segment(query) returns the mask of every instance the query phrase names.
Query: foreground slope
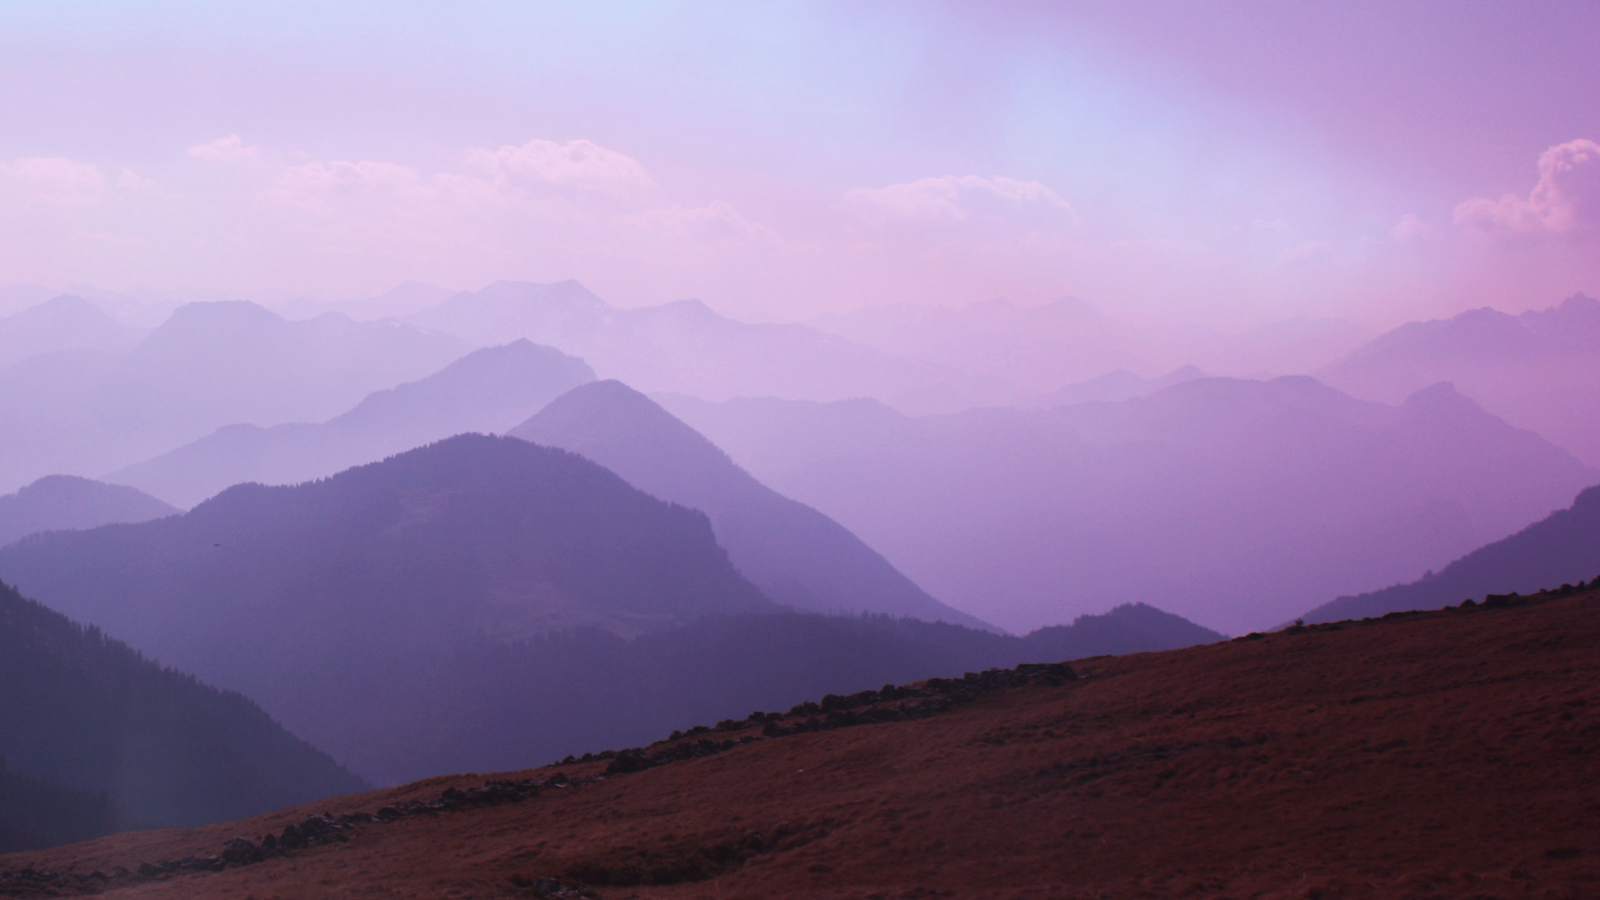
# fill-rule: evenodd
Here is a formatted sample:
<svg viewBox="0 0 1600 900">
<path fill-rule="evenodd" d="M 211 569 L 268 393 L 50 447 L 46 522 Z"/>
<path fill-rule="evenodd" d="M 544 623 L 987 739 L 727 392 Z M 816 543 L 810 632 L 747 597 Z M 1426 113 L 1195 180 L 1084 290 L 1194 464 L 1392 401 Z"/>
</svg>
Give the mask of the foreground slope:
<svg viewBox="0 0 1600 900">
<path fill-rule="evenodd" d="M 1380 616 L 1393 612 L 1436 608 L 1487 593 L 1531 592 L 1546 584 L 1581 581 L 1600 572 L 1600 486 L 1583 491 L 1569 509 L 1561 510 L 1512 535 L 1481 548 L 1416 581 L 1360 595 L 1340 597 L 1305 614 L 1306 622 L 1326 622 L 1349 618 Z"/>
<path fill-rule="evenodd" d="M 9 495 L 0 496 L 0 547 L 36 532 L 86 529 L 108 524 L 141 522 L 176 514 L 177 509 L 134 488 L 71 476 L 54 475 L 42 478 Z"/>
<path fill-rule="evenodd" d="M 1170 653 L 1090 660 L 875 692 L 719 726 L 635 751 L 503 777 L 457 776 L 208 829 L 132 835 L 0 859 L 0 889 L 41 892 L 90 887 L 144 897 L 305 895 L 622 897 L 919 896 L 1594 896 L 1600 889 L 1599 795 L 1600 685 L 1600 594 L 1591 589 L 1522 603 L 1304 629 Z"/>
<path fill-rule="evenodd" d="M 201 824 L 363 789 L 363 783 L 315 749 L 285 731 L 245 697 L 209 688 L 188 676 L 161 668 L 122 644 L 34 603 L 0 582 L 0 846 L 0 850 L 54 843 L 127 828 Z"/>
<path fill-rule="evenodd" d="M 712 443 L 639 392 L 616 380 L 587 384 L 566 393 L 508 433 L 512 436 L 578 453 L 611 469 L 639 488 L 661 498 L 706 511 L 719 540 L 735 564 L 773 600 L 799 609 L 826 612 L 873 612 L 981 627 L 989 626 L 934 599 L 845 528 L 814 509 L 780 495 L 752 477 Z"/>
</svg>

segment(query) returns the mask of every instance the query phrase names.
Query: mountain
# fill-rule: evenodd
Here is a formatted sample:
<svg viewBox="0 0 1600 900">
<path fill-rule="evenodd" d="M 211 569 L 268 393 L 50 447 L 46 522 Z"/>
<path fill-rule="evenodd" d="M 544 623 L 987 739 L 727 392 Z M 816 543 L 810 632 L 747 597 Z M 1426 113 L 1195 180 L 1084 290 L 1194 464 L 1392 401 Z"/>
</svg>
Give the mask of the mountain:
<svg viewBox="0 0 1600 900">
<path fill-rule="evenodd" d="M 1058 406 L 1092 402 L 1118 402 L 1144 396 L 1180 384 L 1206 377 L 1199 369 L 1193 366 L 1184 366 L 1157 377 L 1147 378 L 1127 370 L 1117 370 L 1088 380 L 1067 385 L 1045 396 L 1041 405 Z"/>
<path fill-rule="evenodd" d="M 1411 323 L 1377 337 L 1322 372 L 1327 382 L 1359 396 L 1390 401 L 1436 382 L 1448 382 L 1493 413 L 1518 426 L 1534 430 L 1592 465 L 1600 465 L 1600 374 L 1592 364 L 1594 348 L 1600 341 L 1600 300 L 1577 294 L 1556 307 L 1511 315 L 1487 308 L 1468 311 L 1450 319 Z"/>
<path fill-rule="evenodd" d="M 1027 658 L 1035 660 L 1077 659 L 1102 655 L 1118 655 L 1178 649 L 1221 641 L 1223 635 L 1168 612 L 1143 603 L 1132 603 L 1119 606 L 1105 613 L 1081 615 L 1068 625 L 1042 627 L 1023 638 L 1028 648 Z"/>
<path fill-rule="evenodd" d="M 1529 593 L 1551 584 L 1582 582 L 1600 573 L 1600 486 L 1582 491 L 1569 509 L 1560 510 L 1510 536 L 1476 550 L 1416 581 L 1356 596 L 1343 596 L 1310 611 L 1304 618 L 1307 623 L 1380 616 L 1393 612 L 1437 609 L 1469 599 L 1481 600 L 1488 594 Z"/>
<path fill-rule="evenodd" d="M 35 535 L 0 550 L 0 575 L 62 612 L 118 635 L 160 661 L 251 697 L 291 728 L 368 776 L 386 777 L 373 758 L 396 752 L 385 746 L 399 732 L 421 748 L 439 703 L 474 702 L 471 694 L 440 697 L 451 667 L 468 662 L 479 639 L 510 641 L 588 625 L 630 635 L 711 614 L 778 609 L 732 567 L 703 514 L 659 501 L 577 455 L 508 438 L 463 435 L 297 487 L 234 486 L 185 514 L 136 525 Z M 420 679 L 414 692 L 397 693 L 395 684 Z"/>
<path fill-rule="evenodd" d="M 1444 385 L 1421 391 L 1398 406 L 1360 401 L 1303 376 L 1265 381 L 1203 378 L 1124 402 L 1080 404 L 1041 410 L 979 409 L 954 415 L 911 417 L 870 401 L 828 404 L 757 400 L 710 403 L 665 396 L 664 405 L 767 485 L 834 518 L 934 595 L 1016 632 L 1140 599 L 1210 627 L 1235 632 L 1271 627 L 1326 599 L 1406 581 L 1546 515 L 1600 476 L 1538 436 L 1507 425 Z"/>
<path fill-rule="evenodd" d="M 247 424 L 234 424 L 160 456 L 114 472 L 107 478 L 134 486 L 188 507 L 236 483 L 292 484 L 334 474 L 340 470 L 464 432 L 501 433 L 570 388 L 593 380 L 594 374 L 583 361 L 521 339 L 502 346 L 477 350 L 423 379 L 371 394 L 351 409 L 321 424 L 295 423 L 263 428 Z"/>
<path fill-rule="evenodd" d="M 461 355 L 468 349 L 455 339 L 394 323 L 358 323 L 336 314 L 291 322 L 249 302 L 187 303 L 129 350 L 72 350 L 39 355 L 0 369 L 0 431 L 9 437 L 0 447 L 0 490 L 9 490 L 52 472 L 94 476 L 164 452 L 236 421 L 260 425 L 328 419 L 373 391 L 428 374 Z"/>
<path fill-rule="evenodd" d="M 746 395 L 830 399 L 864 395 L 898 397 L 938 384 L 950 374 L 930 365 L 904 361 L 800 325 L 746 323 L 724 316 L 694 299 L 634 309 L 613 308 L 574 280 L 547 284 L 499 282 L 477 291 L 463 293 L 407 319 L 410 323 L 475 344 L 497 343 L 515 335 L 583 357 L 605 377 L 618 379 L 647 391 L 679 391 L 714 399 Z"/>
<path fill-rule="evenodd" d="M 772 491 L 735 464 L 725 453 L 650 399 L 622 383 L 608 379 L 571 390 L 510 432 L 512 436 L 578 453 L 611 469 L 635 486 L 665 500 L 703 510 L 734 564 L 773 600 L 798 609 L 825 612 L 872 612 L 987 628 L 986 624 L 935 600 L 842 526 L 811 508 Z"/>
<path fill-rule="evenodd" d="M 0 367 L 34 356 L 71 350 L 110 350 L 132 345 L 137 339 L 138 333 L 105 313 L 93 303 L 78 297 L 62 295 L 0 319 Z"/>
<path fill-rule="evenodd" d="M 110 838 L 53 851 L 0 858 L 0 891 L 180 896 L 833 897 L 837 896 L 1228 897 L 1587 896 L 1600 874 L 1593 818 L 1600 669 L 1600 597 L 1593 592 L 1509 606 L 1302 629 L 1176 652 L 1032 666 L 873 689 L 736 715 L 537 769 L 450 776 L 205 830 Z M 226 864 L 178 865 L 224 854 Z M 113 877 L 93 880 L 87 860 Z"/>
<path fill-rule="evenodd" d="M 69 476 L 47 476 L 10 495 L 0 496 L 0 547 L 35 532 L 85 529 L 107 524 L 145 521 L 175 514 L 178 510 L 134 488 Z"/>
<path fill-rule="evenodd" d="M 11 315 L 46 302 L 59 294 L 59 291 L 39 285 L 23 283 L 0 283 L 0 316 Z"/>
<path fill-rule="evenodd" d="M 0 796 L 17 800 L 0 804 L 0 851 L 86 837 L 116 829 L 193 825 L 258 814 L 271 809 L 361 790 L 365 785 L 323 754 L 287 732 L 243 696 L 212 689 L 183 674 L 160 667 L 94 628 L 85 628 L 0 584 L 0 751 Z"/>
<path fill-rule="evenodd" d="M 256 699 L 273 716 L 373 781 L 390 783 L 442 771 L 491 769 L 588 750 L 748 709 L 792 703 L 809 696 L 1023 661 L 1068 645 L 1093 650 L 1168 647 L 1175 633 L 1204 641 L 1218 636 L 1198 629 L 1154 632 L 1137 609 L 1116 610 L 1098 626 L 1079 623 L 1041 638 L 1018 638 L 946 624 L 879 616 L 856 618 L 787 612 L 766 598 L 731 565 L 704 514 L 657 500 L 588 459 L 515 439 L 464 435 L 313 483 L 290 487 L 236 486 L 180 516 L 137 525 L 37 535 L 0 550 L 0 573 L 65 613 L 115 631 L 155 658 Z"/>
</svg>

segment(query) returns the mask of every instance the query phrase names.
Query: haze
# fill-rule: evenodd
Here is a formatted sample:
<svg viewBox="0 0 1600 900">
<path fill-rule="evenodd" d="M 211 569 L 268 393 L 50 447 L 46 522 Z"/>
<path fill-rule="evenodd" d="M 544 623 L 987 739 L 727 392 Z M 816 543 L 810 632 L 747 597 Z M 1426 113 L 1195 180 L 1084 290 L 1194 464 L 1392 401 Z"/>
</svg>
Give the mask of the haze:
<svg viewBox="0 0 1600 900">
<path fill-rule="evenodd" d="M 91 885 L 104 854 L 0 859 L 0 892 L 222 888 L 186 881 L 290 854 L 281 874 L 339 835 L 567 790 L 715 754 L 756 785 L 782 781 L 742 754 L 791 737 L 831 760 L 839 727 L 895 728 L 972 703 L 974 754 L 1075 790 L 1150 748 L 1096 743 L 1117 716 L 1160 695 L 1162 746 L 1242 754 L 1264 742 L 1206 719 L 1225 693 L 1243 721 L 1351 705 L 1414 686 L 1424 715 L 1456 668 L 1416 677 L 1416 653 L 1493 633 L 1497 615 L 1569 638 L 1494 648 L 1496 667 L 1543 679 L 1588 627 L 1600 486 L 1600 5 L 1416 2 L 589 3 L 17 2 L 0 3 L 0 727 L 0 854 L 102 837 L 136 855 L 179 844 L 122 843 L 121 831 L 206 826 L 395 787 L 370 816 L 239 827 L 230 854 L 135 862 Z M 817 823 L 784 821 L 727 843 L 682 832 L 689 864 L 643 849 L 620 869 L 572 867 L 431 892 L 591 897 L 604 888 L 707 882 L 811 840 Z M 1274 788 L 1323 764 L 1358 772 L 1397 739 L 1364 709 L 1348 713 L 1351 738 L 1305 766 L 1265 752 L 1205 769 Z M 553 765 L 560 774 L 496 778 L 415 807 L 415 781 Z M 877 848 L 934 806 L 913 797 L 856 844 Z M 1176 767 L 1144 778 L 1183 805 L 1208 795 Z M 1156 680 L 1085 707 L 1073 699 L 1131 671 Z M 1540 867 L 1578 858 L 1566 837 L 1538 832 Z M 1284 885 L 1200 880 L 1192 893 L 1272 894 Z M 1205 671 L 1212 697 L 1160 679 Z M 1460 765 L 1490 781 L 1509 753 Z M 973 802 L 1010 816 L 1010 787 Z M 1334 655 L 1374 666 L 1344 681 Z M 1339 810 L 1408 814 L 1327 796 Z M 1528 704 L 1568 697 L 1543 680 Z M 796 754 L 778 768 L 833 772 Z"/>
</svg>

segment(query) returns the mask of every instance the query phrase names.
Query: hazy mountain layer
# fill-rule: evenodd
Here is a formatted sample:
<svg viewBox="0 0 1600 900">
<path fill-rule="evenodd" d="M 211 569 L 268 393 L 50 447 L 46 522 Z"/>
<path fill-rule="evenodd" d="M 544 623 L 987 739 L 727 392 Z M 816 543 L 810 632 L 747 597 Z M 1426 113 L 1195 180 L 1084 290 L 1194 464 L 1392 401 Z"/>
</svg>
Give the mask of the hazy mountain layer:
<svg viewBox="0 0 1600 900">
<path fill-rule="evenodd" d="M 29 358 L 62 351 L 115 350 L 130 346 L 138 339 L 138 332 L 122 324 L 89 301 L 75 296 L 59 296 L 0 319 L 0 367 Z"/>
<path fill-rule="evenodd" d="M 236 486 L 184 515 L 138 525 L 35 536 L 0 550 L 0 574 L 75 616 L 114 630 L 159 659 L 256 698 L 272 714 L 367 777 L 387 781 L 464 768 L 480 769 L 577 751 L 705 716 L 827 692 L 1059 653 L 1064 648 L 1147 649 L 1208 640 L 1215 635 L 1174 618 L 1132 609 L 1113 612 L 1111 635 L 1074 644 L 1057 631 L 1024 639 L 911 620 L 831 618 L 784 613 L 734 570 L 703 514 L 655 499 L 582 457 L 515 439 L 463 436 L 297 487 Z"/>
<path fill-rule="evenodd" d="M 497 343 L 515 335 L 583 357 L 604 377 L 619 379 L 648 391 L 680 391 L 712 399 L 749 395 L 828 399 L 867 395 L 897 398 L 947 383 L 953 374 L 935 366 L 903 360 L 800 325 L 756 324 L 733 320 L 694 300 L 634 309 L 613 308 L 575 281 L 546 284 L 502 282 L 461 294 L 407 319 L 412 323 L 477 344 Z"/>
<path fill-rule="evenodd" d="M 667 407 L 721 447 L 766 484 L 835 518 L 935 595 L 1006 627 L 1023 630 L 1122 602 L 1145 599 L 1199 622 L 1235 632 L 1271 627 L 1330 597 L 1405 581 L 1563 506 L 1597 474 L 1532 433 L 1510 427 L 1444 386 L 1423 391 L 1396 407 L 1359 401 L 1304 377 L 1264 382 L 1204 378 L 1127 402 L 1083 404 L 1041 411 L 981 410 L 949 416 L 910 418 L 867 400 L 825 405 L 755 399 L 716 404 L 666 397 Z"/>
<path fill-rule="evenodd" d="M 0 446 L 0 490 L 9 490 L 50 473 L 97 476 L 199 438 L 229 423 L 246 422 L 262 426 L 294 421 L 318 421 L 335 415 L 371 392 L 431 373 L 469 349 L 456 339 L 395 323 L 358 323 L 337 314 L 291 322 L 249 302 L 185 304 L 129 350 L 62 350 L 0 367 L 0 432 L 8 437 Z"/>
<path fill-rule="evenodd" d="M 189 507 L 235 483 L 292 484 L 334 474 L 344 469 L 464 432 L 499 433 L 516 424 L 565 391 L 593 379 L 593 371 L 580 359 L 523 340 L 473 352 L 423 379 L 371 394 L 351 409 L 321 424 L 297 423 L 263 428 L 246 424 L 230 425 L 190 444 L 111 474 L 109 479 L 136 486 L 181 505 Z"/>
<path fill-rule="evenodd" d="M 1518 426 L 1532 429 L 1593 465 L 1600 465 L 1600 369 L 1594 363 L 1600 342 L 1600 300 L 1578 295 L 1553 308 L 1513 315 L 1486 308 L 1466 312 L 1450 319 L 1411 323 L 1376 338 L 1324 371 L 1323 376 L 1332 384 L 1357 395 L 1380 400 L 1395 400 L 1432 383 L 1447 381 L 1497 415 Z"/>
<path fill-rule="evenodd" d="M 177 513 L 177 509 L 134 488 L 70 476 L 47 476 L 10 495 L 0 496 L 0 547 L 27 535 L 43 531 L 87 529 L 107 524 L 141 522 Z"/>
<path fill-rule="evenodd" d="M 825 612 L 873 612 L 982 627 L 989 626 L 934 599 L 847 530 L 815 510 L 772 491 L 735 464 L 725 453 L 644 395 L 617 381 L 602 381 L 572 390 L 509 433 L 513 436 L 566 449 L 595 460 L 656 497 L 705 511 L 734 564 L 773 600 L 798 609 Z"/>
</svg>

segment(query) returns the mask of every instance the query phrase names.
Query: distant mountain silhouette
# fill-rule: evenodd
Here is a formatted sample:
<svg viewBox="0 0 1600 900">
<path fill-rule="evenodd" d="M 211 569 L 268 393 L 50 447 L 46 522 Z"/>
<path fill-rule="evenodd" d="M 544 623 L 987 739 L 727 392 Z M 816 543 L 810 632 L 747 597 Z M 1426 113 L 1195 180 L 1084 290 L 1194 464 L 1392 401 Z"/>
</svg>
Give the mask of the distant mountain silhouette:
<svg viewBox="0 0 1600 900">
<path fill-rule="evenodd" d="M 185 304 L 128 351 L 82 350 L 44 354 L 0 369 L 0 432 L 14 438 L 0 444 L 0 490 L 9 490 L 52 472 L 97 475 L 166 451 L 235 421 L 261 425 L 326 419 L 351 406 L 370 392 L 433 372 L 469 349 L 455 339 L 392 322 L 360 324 L 335 313 L 291 322 L 249 302 Z"/>
<path fill-rule="evenodd" d="M 46 302 L 59 294 L 57 290 L 34 284 L 22 283 L 0 283 L 0 316 L 11 315 Z"/>
<path fill-rule="evenodd" d="M 826 404 L 757 400 L 708 403 L 665 397 L 666 406 L 769 486 L 836 519 L 936 596 L 1016 631 L 1125 602 L 1150 601 L 1203 624 L 1236 632 L 1271 627 L 1328 598 L 1407 580 L 1547 514 L 1600 476 L 1535 434 L 1510 427 L 1446 386 L 1423 390 L 1398 407 L 1359 401 L 1303 376 L 1265 381 L 1200 378 L 1135 400 L 1032 410 L 982 409 L 949 416 L 908 417 L 873 402 Z"/>
<path fill-rule="evenodd" d="M 516 335 L 583 357 L 600 373 L 648 391 L 679 391 L 714 399 L 748 395 L 827 399 L 864 395 L 895 397 L 938 383 L 949 374 L 929 364 L 905 361 L 801 325 L 744 323 L 719 314 L 697 300 L 686 300 L 650 307 L 625 309 L 612 307 L 575 281 L 548 283 L 501 282 L 461 294 L 407 319 L 413 323 L 476 344 L 497 343 Z"/>
<path fill-rule="evenodd" d="M 1561 510 L 1514 534 L 1476 550 L 1414 582 L 1355 596 L 1344 596 L 1311 610 L 1303 619 L 1311 623 L 1380 616 L 1396 611 L 1431 610 L 1461 603 L 1465 599 L 1483 600 L 1487 594 L 1531 593 L 1561 584 L 1587 581 L 1600 575 L 1600 486 L 1582 491 L 1569 509 Z"/>
<path fill-rule="evenodd" d="M 772 599 L 798 609 L 823 612 L 873 612 L 987 628 L 987 624 L 938 602 L 847 530 L 815 510 L 772 491 L 739 467 L 720 449 L 644 395 L 615 380 L 578 386 L 508 433 L 512 436 L 573 451 L 613 470 L 634 485 L 660 498 L 705 511 L 734 564 Z"/>
<path fill-rule="evenodd" d="M 1180 384 L 1206 377 L 1199 369 L 1193 366 L 1185 366 L 1157 377 L 1146 378 L 1128 370 L 1118 370 L 1084 381 L 1068 385 L 1045 396 L 1043 405 L 1054 406 L 1090 402 L 1118 402 L 1144 396 Z"/>
<path fill-rule="evenodd" d="M 367 774 L 376 741 L 393 741 L 429 715 L 430 692 L 398 698 L 390 720 L 377 699 L 391 697 L 395 671 L 414 667 L 446 685 L 462 647 L 480 638 L 507 640 L 589 625 L 631 635 L 713 614 L 778 609 L 733 568 L 703 514 L 656 500 L 600 466 L 573 454 L 509 438 L 463 435 L 311 483 L 291 487 L 235 486 L 183 515 L 137 525 L 35 535 L 0 550 L 0 575 L 65 614 L 104 628 L 161 661 L 252 697 L 292 729 Z"/>
<path fill-rule="evenodd" d="M 0 317 L 0 367 L 36 356 L 64 351 L 85 350 L 109 350 L 130 346 L 138 339 L 138 333 L 105 313 L 98 306 L 80 297 L 62 295 L 8 316 Z"/>
<path fill-rule="evenodd" d="M 246 424 L 229 425 L 193 443 L 108 475 L 111 480 L 135 486 L 180 505 L 191 506 L 229 486 L 241 483 L 290 484 L 330 475 L 351 466 L 375 460 L 463 432 L 501 433 L 567 390 L 594 379 L 593 372 L 582 360 L 521 340 L 506 345 L 475 351 L 426 378 L 369 395 L 353 408 L 321 424 L 295 423 L 262 428 Z"/>
<path fill-rule="evenodd" d="M 134 488 L 70 476 L 47 476 L 10 495 L 0 496 L 0 547 L 25 536 L 44 531 L 86 529 L 108 524 L 146 521 L 177 513 L 177 509 Z"/>
<path fill-rule="evenodd" d="M 117 829 L 199 824 L 258 814 L 283 806 L 364 789 L 364 784 L 322 753 L 282 729 L 251 702 L 236 694 L 216 691 L 183 674 L 164 669 L 93 628 L 85 628 L 0 585 L 0 755 L 0 852 L 74 840 Z"/>
<path fill-rule="evenodd" d="M 1176 649 L 1223 640 L 1223 635 L 1143 602 L 1120 605 L 1106 613 L 1081 615 L 1069 625 L 1044 627 L 1027 635 L 1025 639 L 1031 658 L 1042 660 L 1067 660 L 1099 655 L 1115 655 Z"/>
<path fill-rule="evenodd" d="M 1390 402 L 1435 382 L 1448 382 L 1495 414 L 1518 426 L 1537 432 L 1593 465 L 1600 465 L 1600 372 L 1593 363 L 1596 347 L 1600 345 L 1600 300 L 1577 294 L 1554 308 L 1511 315 L 1487 308 L 1466 312 L 1449 319 L 1406 324 L 1369 342 L 1321 373 L 1330 383 L 1359 396 Z"/>
</svg>

